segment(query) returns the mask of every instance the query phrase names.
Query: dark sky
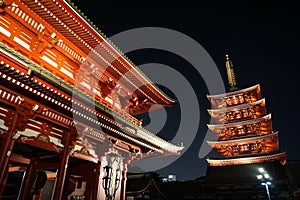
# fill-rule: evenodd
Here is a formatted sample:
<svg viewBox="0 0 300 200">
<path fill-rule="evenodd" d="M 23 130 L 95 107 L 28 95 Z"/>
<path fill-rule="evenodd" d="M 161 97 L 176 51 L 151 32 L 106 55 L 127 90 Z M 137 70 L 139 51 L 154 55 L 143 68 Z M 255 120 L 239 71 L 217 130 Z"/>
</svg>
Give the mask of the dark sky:
<svg viewBox="0 0 300 200">
<path fill-rule="evenodd" d="M 234 62 L 239 88 L 243 88 L 260 83 L 262 92 L 262 96 L 266 98 L 267 112 L 272 113 L 273 131 L 279 131 L 279 140 L 280 148 L 287 151 L 287 160 L 300 160 L 300 152 L 298 148 L 300 140 L 300 133 L 297 127 L 299 120 L 300 103 L 298 70 L 299 64 L 299 47 L 297 15 L 292 13 L 286 1 L 242 1 L 238 2 L 224 1 L 146 1 L 95 1 L 87 0 L 83 1 L 73 0 L 74 4 L 78 6 L 96 25 L 100 29 L 109 37 L 120 32 L 139 27 L 161 27 L 176 30 L 192 38 L 204 47 L 218 67 L 224 80 L 227 81 L 224 63 L 227 52 Z M 126 55 L 137 65 L 152 63 L 160 63 L 171 66 L 185 76 L 190 82 L 199 99 L 201 116 L 205 116 L 199 123 L 199 129 L 195 140 L 188 150 L 173 164 L 159 171 L 162 176 L 169 174 L 176 174 L 179 179 L 191 179 L 205 175 L 207 163 L 204 159 L 199 159 L 198 154 L 209 120 L 206 109 L 211 108 L 206 98 L 208 91 L 200 75 L 194 73 L 190 64 L 173 54 L 159 50 L 144 49 L 131 52 Z M 175 104 L 173 110 L 168 110 L 168 114 L 176 115 L 179 106 Z M 173 127 L 166 126 L 163 130 L 177 130 Z M 171 97 L 173 92 L 162 87 Z M 169 139 L 162 132 L 162 137 Z M 167 120 L 175 120 L 171 116 Z M 185 65 L 185 71 L 181 67 Z"/>
</svg>

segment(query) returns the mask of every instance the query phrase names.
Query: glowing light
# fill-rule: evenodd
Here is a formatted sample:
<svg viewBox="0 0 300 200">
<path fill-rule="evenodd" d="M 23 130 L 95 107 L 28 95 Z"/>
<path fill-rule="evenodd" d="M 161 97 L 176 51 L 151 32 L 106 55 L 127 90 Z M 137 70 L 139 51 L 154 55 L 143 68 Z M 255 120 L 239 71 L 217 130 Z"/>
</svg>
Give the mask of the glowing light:
<svg viewBox="0 0 300 200">
<path fill-rule="evenodd" d="M 268 179 L 270 177 L 269 174 L 264 174 L 264 177 Z"/>
<path fill-rule="evenodd" d="M 49 64 L 56 68 L 58 67 L 58 64 L 54 61 L 48 57 L 44 55 L 40 57 L 42 58 L 40 59 L 42 59 L 48 63 Z"/>
<path fill-rule="evenodd" d="M 262 179 L 264 177 L 261 175 L 257 175 L 257 179 Z"/>
<path fill-rule="evenodd" d="M 264 169 L 262 168 L 257 169 L 260 171 L 258 172 L 262 172 L 260 173 L 264 172 Z"/>
<path fill-rule="evenodd" d="M 30 45 L 25 42 L 19 38 L 15 36 L 13 39 L 13 41 L 17 42 L 19 44 L 23 47 L 29 50 L 30 50 Z"/>
<path fill-rule="evenodd" d="M 0 27 L 0 32 L 4 34 L 5 36 L 10 37 L 11 33 L 6 29 L 1 26 Z"/>
</svg>

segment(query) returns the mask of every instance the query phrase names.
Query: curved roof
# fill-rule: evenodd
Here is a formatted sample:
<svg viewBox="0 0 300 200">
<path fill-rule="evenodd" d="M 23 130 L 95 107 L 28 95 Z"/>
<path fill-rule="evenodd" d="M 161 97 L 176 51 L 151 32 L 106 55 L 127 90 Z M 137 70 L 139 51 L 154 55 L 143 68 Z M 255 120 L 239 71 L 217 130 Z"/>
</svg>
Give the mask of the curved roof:
<svg viewBox="0 0 300 200">
<path fill-rule="evenodd" d="M 145 76 L 114 44 L 105 37 L 95 25 L 81 13 L 74 5 L 67 1 L 61 0 L 54 0 L 50 1 L 46 0 L 21 0 L 24 4 L 37 14 L 50 25 L 54 28 L 87 55 L 91 53 L 98 58 L 111 66 L 106 69 L 111 76 L 116 80 L 119 80 L 121 75 L 123 77 L 121 81 L 125 87 L 152 102 L 163 105 L 169 105 L 175 102 L 166 95 Z"/>
<path fill-rule="evenodd" d="M 258 84 L 244 89 L 234 91 L 227 93 L 221 94 L 211 95 L 207 95 L 208 98 L 215 99 L 220 98 L 233 96 L 238 94 L 248 92 L 252 90 L 258 91 L 256 92 L 259 93 L 260 91 L 260 85 Z"/>
<path fill-rule="evenodd" d="M 154 199 L 152 198 L 159 199 L 167 199 L 162 192 L 161 192 L 156 183 L 159 175 L 153 172 L 145 172 L 147 173 L 142 173 L 138 174 L 134 173 L 128 173 L 127 177 L 126 188 L 126 195 L 128 196 L 145 195 L 145 194 L 149 195 L 149 199 Z"/>
<path fill-rule="evenodd" d="M 207 141 L 207 143 L 211 146 L 228 145 L 236 145 L 247 144 L 252 142 L 255 141 L 255 142 L 260 141 L 273 137 L 278 137 L 278 131 L 273 133 L 263 135 L 247 137 L 245 138 L 236 139 L 238 138 L 226 140 L 214 141 Z"/>
<path fill-rule="evenodd" d="M 285 164 L 286 152 L 278 152 L 280 153 L 275 153 L 263 155 L 257 155 L 249 157 L 230 158 L 215 159 L 211 159 L 207 158 L 208 163 L 213 166 L 226 166 L 231 165 L 250 164 L 257 163 L 268 162 L 278 160 L 283 165 Z"/>
<path fill-rule="evenodd" d="M 153 180 L 153 172 L 148 172 L 144 173 L 128 173 L 127 177 L 126 192 L 127 193 L 139 193 L 144 191 L 149 187 Z"/>
<path fill-rule="evenodd" d="M 8 65 L 4 66 L 5 62 L 1 62 L 1 67 L 6 68 L 3 72 L 7 70 L 10 75 L 14 75 L 14 79 L 9 79 L 9 75 L 5 77 L 11 81 L 20 80 L 17 82 L 15 81 L 14 84 L 18 84 L 23 83 L 23 88 L 32 93 L 39 91 L 40 95 L 49 97 L 44 101 L 50 101 L 47 103 L 58 104 L 60 101 L 59 106 L 67 112 L 78 112 L 72 106 L 73 101 L 87 113 L 93 113 L 94 111 L 90 109 L 88 105 L 95 100 L 92 97 L 82 92 L 75 87 L 67 83 L 47 70 L 27 58 L 6 45 L 0 43 L 0 54 L 3 54 L 10 58 L 16 63 L 24 68 L 28 67 L 32 70 L 36 70 L 39 76 L 55 85 L 59 85 L 60 89 L 64 91 L 69 91 L 71 95 L 74 91 L 78 97 L 76 99 L 72 99 L 68 94 L 52 88 L 52 86 L 48 87 L 37 79 L 32 78 L 28 76 L 23 72 L 22 73 L 17 69 Z M 160 153 L 169 154 L 178 154 L 184 147 L 172 144 L 164 140 L 147 130 L 137 125 L 116 112 L 99 104 L 95 103 L 94 106 L 109 116 L 113 116 L 117 120 L 113 120 L 96 113 L 97 116 L 102 118 L 105 122 L 101 123 L 92 119 L 87 117 L 85 113 L 80 113 L 86 118 L 97 126 L 109 129 L 120 137 L 124 138 L 130 141 Z M 122 122 L 136 130 L 136 134 L 132 134 L 125 129 Z M 121 123 L 117 122 L 119 119 Z"/>
<path fill-rule="evenodd" d="M 250 124 L 254 124 L 260 122 L 264 120 L 269 120 L 267 121 L 271 120 L 271 114 L 267 114 L 269 115 L 266 115 L 262 117 L 254 119 L 242 121 L 235 122 L 231 122 L 224 124 L 207 124 L 208 128 L 212 130 L 213 129 L 220 129 L 232 127 L 236 127 Z"/>
<path fill-rule="evenodd" d="M 261 104 L 265 105 L 265 98 L 264 98 L 262 99 L 261 99 L 255 102 L 242 104 L 234 106 L 226 107 L 218 109 L 208 109 L 207 111 L 210 113 L 218 113 L 230 111 L 235 111 L 251 107 Z"/>
</svg>

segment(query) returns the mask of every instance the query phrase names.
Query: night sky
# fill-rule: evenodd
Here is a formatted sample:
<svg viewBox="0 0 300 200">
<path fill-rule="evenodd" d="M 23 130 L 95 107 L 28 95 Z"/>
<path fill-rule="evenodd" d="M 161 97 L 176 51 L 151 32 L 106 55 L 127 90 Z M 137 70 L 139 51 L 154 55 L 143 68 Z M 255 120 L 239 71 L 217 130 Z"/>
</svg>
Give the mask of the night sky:
<svg viewBox="0 0 300 200">
<path fill-rule="evenodd" d="M 298 128 L 300 107 L 299 82 L 298 74 L 299 60 L 299 33 L 296 21 L 297 15 L 292 13 L 286 1 L 243 1 L 239 2 L 221 1 L 217 2 L 213 1 L 198 2 L 197 4 L 187 1 L 119 1 L 95 1 L 87 0 L 83 1 L 73 0 L 74 4 L 109 37 L 126 30 L 142 27 L 162 27 L 178 31 L 192 38 L 205 48 L 219 69 L 224 81 L 227 81 L 224 63 L 225 59 L 225 54 L 229 54 L 234 64 L 239 88 L 244 88 L 259 83 L 261 87 L 262 96 L 266 98 L 267 113 L 272 113 L 273 131 L 279 131 L 279 142 L 280 148 L 287 151 L 287 160 L 300 160 L 299 144 L 300 140 L 300 133 Z M 197 135 L 189 149 L 175 162 L 169 166 L 158 171 L 163 176 L 170 174 L 176 174 L 178 179 L 182 180 L 193 179 L 205 175 L 207 164 L 206 160 L 198 158 L 198 153 L 207 129 L 206 124 L 210 123 L 210 119 L 206 110 L 211 107 L 206 97 L 208 90 L 201 76 L 193 71 L 193 66 L 180 57 L 165 51 L 154 49 L 144 49 L 131 52 L 126 55 L 138 66 L 147 63 L 161 63 L 172 67 L 182 74 L 190 83 L 197 96 L 199 103 L 201 118 Z M 158 135 L 170 141 L 174 135 L 165 135 L 164 132 L 169 134 L 177 131 L 177 126 L 171 123 L 177 120 L 176 115 L 180 115 L 180 105 L 176 104 L 171 108 L 167 108 L 168 117 L 165 128 Z M 176 99 L 172 92 L 163 86 L 161 87 L 168 95 Z M 142 116 L 145 124 L 149 123 L 147 116 Z M 212 158 L 216 154 L 212 152 L 208 155 Z"/>
</svg>

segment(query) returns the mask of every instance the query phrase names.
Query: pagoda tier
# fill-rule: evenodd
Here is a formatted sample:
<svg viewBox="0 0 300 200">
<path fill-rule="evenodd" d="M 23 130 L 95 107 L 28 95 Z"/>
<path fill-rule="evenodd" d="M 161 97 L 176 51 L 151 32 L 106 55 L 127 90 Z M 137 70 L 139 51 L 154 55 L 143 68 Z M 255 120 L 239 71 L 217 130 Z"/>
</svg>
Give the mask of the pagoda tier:
<svg viewBox="0 0 300 200">
<path fill-rule="evenodd" d="M 271 114 L 259 118 L 255 118 L 257 119 L 243 121 L 227 123 L 225 124 L 213 124 L 215 125 L 210 124 L 209 123 L 208 128 L 218 136 L 219 140 L 225 140 L 229 139 L 245 137 L 257 135 L 261 135 L 268 134 L 272 131 Z"/>
<path fill-rule="evenodd" d="M 260 89 L 260 85 L 258 83 L 257 85 L 247 88 L 241 90 L 235 91 L 229 93 L 217 95 L 207 95 L 208 98 L 213 108 L 222 108 L 237 105 L 244 103 L 250 103 L 255 102 L 260 99 L 261 99 Z"/>
<path fill-rule="evenodd" d="M 262 163 L 266 162 L 279 161 L 283 166 L 286 162 L 286 153 L 284 152 L 278 152 L 280 153 L 275 152 L 273 153 L 262 155 L 255 155 L 246 157 L 228 158 L 224 158 L 216 159 L 218 158 L 213 159 L 209 158 L 207 159 L 208 163 L 212 166 L 223 166 L 238 165 L 247 164 Z"/>
<path fill-rule="evenodd" d="M 212 103 L 214 108 L 207 110 L 217 124 L 208 125 L 210 130 L 219 136 L 218 141 L 208 141 L 206 142 L 221 155 L 225 157 L 224 159 L 208 159 L 208 162 L 213 166 L 217 166 L 243 164 L 256 163 L 261 162 L 272 161 L 275 159 L 279 159 L 281 163 L 285 163 L 283 157 L 284 153 L 272 155 L 279 150 L 278 137 L 278 132 L 273 133 L 272 130 L 271 115 L 266 115 L 265 99 L 257 99 L 261 97 L 260 90 L 260 86 L 258 85 L 242 90 L 236 91 L 220 95 L 207 96 Z M 227 99 L 232 101 L 228 107 L 221 105 L 222 99 Z M 243 99 L 240 97 L 246 97 L 247 101 L 237 101 L 237 99 Z M 248 98 L 250 94 L 251 98 Z"/>
<path fill-rule="evenodd" d="M 245 89 L 238 90 L 223 94 L 207 96 L 212 105 L 212 109 L 208 109 L 208 112 L 214 120 L 215 124 L 209 124 L 208 127 L 212 132 L 218 136 L 218 141 L 207 141 L 207 143 L 221 155 L 225 157 L 221 159 L 207 159 L 210 165 L 215 166 L 220 166 L 246 164 L 254 163 L 278 161 L 283 164 L 285 163 L 285 152 L 278 153 L 279 148 L 278 137 L 278 132 L 273 132 L 271 118 L 271 114 L 267 115 L 265 103 L 265 99 L 261 98 L 260 85 L 256 85 Z M 236 89 L 236 83 L 232 63 L 227 55 L 227 61 L 225 62 L 228 72 L 229 83 L 232 89 Z"/>
<path fill-rule="evenodd" d="M 229 157 L 232 156 L 242 156 L 254 154 L 260 154 L 267 153 L 278 150 L 278 132 L 277 132 L 265 135 L 248 137 L 239 139 L 234 139 L 218 141 L 208 141 L 208 144 L 217 151 L 220 155 Z"/>
<path fill-rule="evenodd" d="M 209 109 L 208 111 L 212 118 L 218 123 L 224 123 L 240 121 L 244 120 L 253 119 L 259 118 L 265 115 L 266 115 L 265 102 L 264 98 L 259 100 L 255 102 L 247 103 L 246 103 L 228 107 L 226 107 L 219 109 Z"/>
</svg>

